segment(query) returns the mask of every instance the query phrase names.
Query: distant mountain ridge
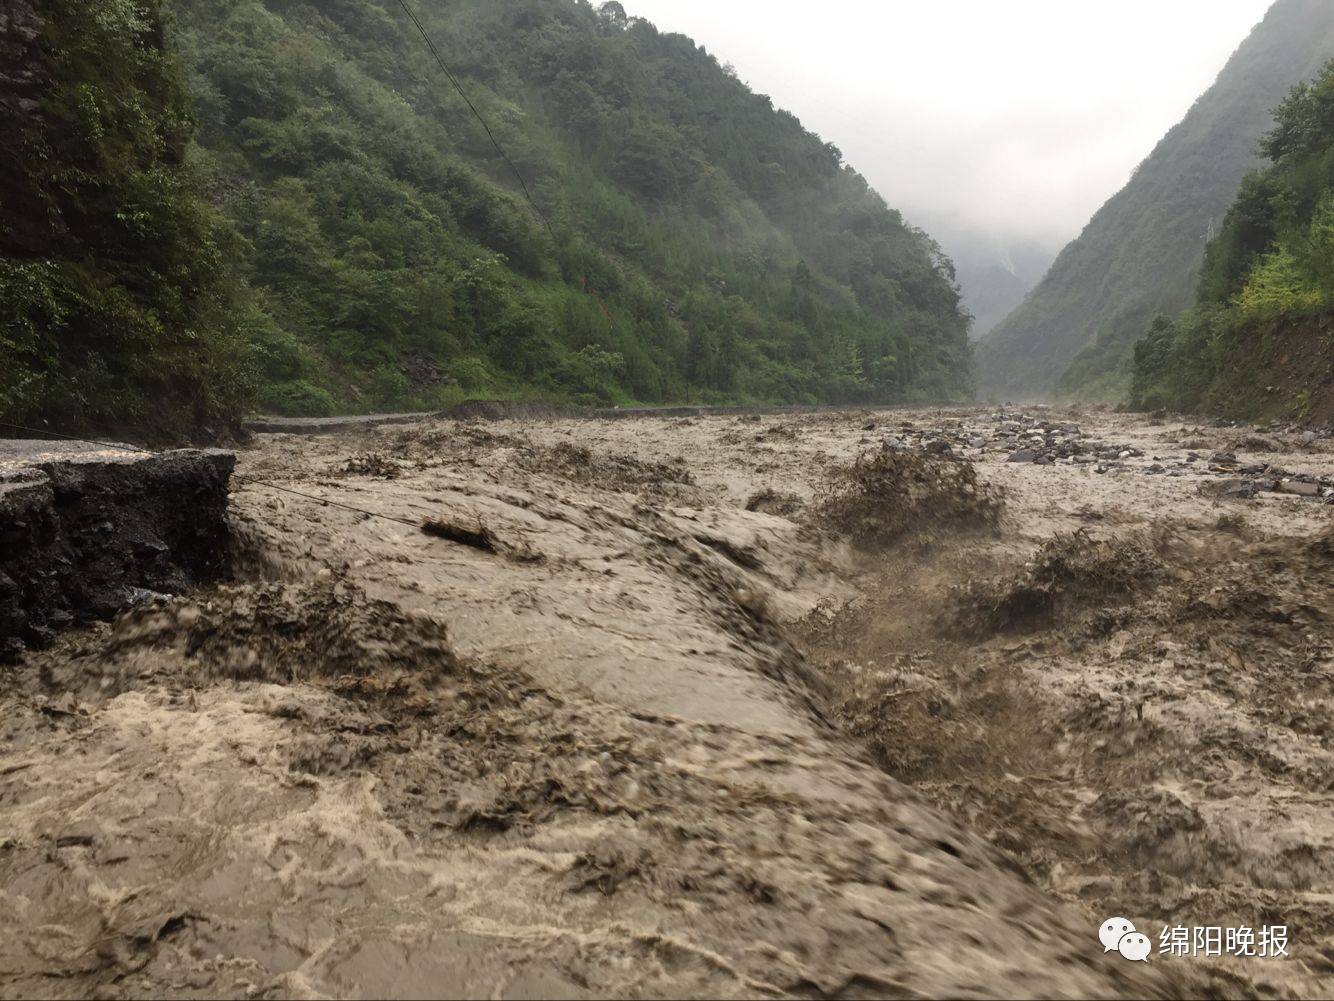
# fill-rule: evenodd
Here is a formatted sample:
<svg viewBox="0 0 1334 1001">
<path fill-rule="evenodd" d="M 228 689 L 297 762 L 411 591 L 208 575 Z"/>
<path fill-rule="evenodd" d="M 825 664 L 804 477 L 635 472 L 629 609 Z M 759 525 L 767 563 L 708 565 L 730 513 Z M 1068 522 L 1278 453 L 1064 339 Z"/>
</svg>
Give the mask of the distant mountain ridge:
<svg viewBox="0 0 1334 1001">
<path fill-rule="evenodd" d="M 962 296 L 963 307 L 974 317 L 971 333 L 976 340 L 984 337 L 1019 305 L 1045 274 L 1055 257 L 1055 249 L 1032 239 L 1006 238 L 985 233 L 957 231 L 927 223 L 925 228 L 937 238 L 954 265 Z"/>
<path fill-rule="evenodd" d="M 1129 386 L 1133 345 L 1156 314 L 1175 314 L 1194 302 L 1196 278 L 1207 241 L 1220 226 L 1247 170 L 1259 164 L 1257 141 L 1271 127 L 1271 111 L 1295 84 L 1313 75 L 1334 52 L 1334 3 L 1329 0 L 1278 0 L 1226 64 L 1216 81 L 1137 169 L 1128 183 L 1095 214 L 1080 236 L 1063 250 L 1044 278 L 1020 306 L 979 343 L 977 353 L 979 384 L 986 395 L 1031 399 L 1064 396 L 1109 399 L 1125 397 Z"/>
</svg>

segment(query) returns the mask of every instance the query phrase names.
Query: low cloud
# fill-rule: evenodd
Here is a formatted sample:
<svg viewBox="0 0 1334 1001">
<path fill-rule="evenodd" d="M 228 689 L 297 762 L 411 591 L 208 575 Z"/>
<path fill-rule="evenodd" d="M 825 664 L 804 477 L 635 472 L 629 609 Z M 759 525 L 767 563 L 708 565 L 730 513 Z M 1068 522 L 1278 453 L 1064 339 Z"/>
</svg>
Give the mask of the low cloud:
<svg viewBox="0 0 1334 1001">
<path fill-rule="evenodd" d="M 884 2 L 764 0 L 625 0 L 626 11 L 695 38 L 723 62 L 733 64 L 742 79 L 836 145 L 888 200 L 917 223 L 995 232 L 1008 238 L 1060 243 L 1074 236 L 1103 201 L 1120 188 L 1162 135 L 1184 114 L 1268 7 L 1269 0 L 1133 0 L 1078 4 L 1063 0 L 924 0 Z"/>
</svg>

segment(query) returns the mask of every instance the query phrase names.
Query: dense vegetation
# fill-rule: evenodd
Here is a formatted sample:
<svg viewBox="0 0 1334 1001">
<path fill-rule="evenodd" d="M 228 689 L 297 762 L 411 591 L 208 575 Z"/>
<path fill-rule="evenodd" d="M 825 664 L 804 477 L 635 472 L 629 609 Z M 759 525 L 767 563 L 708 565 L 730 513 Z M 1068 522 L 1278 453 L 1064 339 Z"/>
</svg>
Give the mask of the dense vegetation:
<svg viewBox="0 0 1334 1001">
<path fill-rule="evenodd" d="M 1217 229 L 1247 170 L 1257 165 L 1255 145 L 1271 124 L 1270 110 L 1294 84 L 1313 75 L 1334 52 L 1334 5 L 1327 0 L 1277 0 L 1262 22 L 1234 54 L 1214 84 L 1163 139 L 1125 187 L 1098 211 L 1078 239 L 1067 246 L 1033 294 L 978 346 L 979 376 L 987 393 L 1010 397 L 1070 396 L 1099 399 L 1124 399 L 1130 387 L 1133 345 L 1157 314 L 1173 315 L 1192 304 L 1204 246 Z"/>
<path fill-rule="evenodd" d="M 275 321 L 264 343 L 264 405 L 283 410 L 436 406 L 464 394 L 540 393 L 584 401 L 661 401 L 688 398 L 835 401 L 957 395 L 967 389 L 966 329 L 948 265 L 925 236 L 907 227 L 827 145 L 743 85 L 690 40 L 627 17 L 616 2 L 596 9 L 573 0 L 483 0 L 422 4 L 420 14 L 446 61 L 514 161 L 551 229 L 519 199 L 512 173 L 393 0 L 325 0 L 321 3 L 180 0 L 181 40 L 199 98 L 201 139 L 226 187 L 225 209 L 254 249 L 253 280 Z"/>
<path fill-rule="evenodd" d="M 11 421 L 151 428 L 205 427 L 234 413 L 249 396 L 244 347 L 253 310 L 229 261 L 240 251 L 225 221 L 199 197 L 197 179 L 187 162 L 192 125 L 179 67 L 165 52 L 157 0 L 47 0 L 39 5 L 17 0 L 0 26 L 0 127 L 7 144 L 0 171 L 0 414 Z"/>
<path fill-rule="evenodd" d="M 6 233 L 0 270 L 0 302 L 18 321 L 4 329 L 4 350 L 19 362 L 0 374 L 0 413 L 60 423 L 203 426 L 252 406 L 292 413 L 444 406 L 465 396 L 541 396 L 574 402 L 737 401 L 884 401 L 965 396 L 971 389 L 967 326 L 951 266 L 933 242 L 887 207 L 840 155 L 684 36 L 664 34 L 610 2 L 597 9 L 582 0 L 422 0 L 412 5 L 511 162 L 507 162 L 394 0 L 167 0 L 166 22 L 157 0 L 23 0 L 38 12 L 37 59 L 45 79 L 36 114 L 22 113 L 21 183 L 0 196 Z"/>
<path fill-rule="evenodd" d="M 1255 385 L 1268 381 L 1252 342 L 1280 333 L 1334 308 L 1334 64 L 1332 60 L 1311 84 L 1300 84 L 1275 111 L 1275 128 L 1260 143 L 1270 167 L 1247 175 L 1218 235 L 1208 244 L 1200 277 L 1196 307 L 1176 319 L 1158 318 L 1134 350 L 1133 402 L 1141 407 L 1212 408 L 1220 402 L 1210 398 L 1232 380 L 1219 378 L 1241 372 Z M 1309 385 L 1288 391 L 1295 417 L 1310 401 Z M 1326 343 L 1316 357 L 1334 358 L 1334 349 Z M 1314 380 L 1324 373 L 1319 366 L 1307 374 Z"/>
</svg>

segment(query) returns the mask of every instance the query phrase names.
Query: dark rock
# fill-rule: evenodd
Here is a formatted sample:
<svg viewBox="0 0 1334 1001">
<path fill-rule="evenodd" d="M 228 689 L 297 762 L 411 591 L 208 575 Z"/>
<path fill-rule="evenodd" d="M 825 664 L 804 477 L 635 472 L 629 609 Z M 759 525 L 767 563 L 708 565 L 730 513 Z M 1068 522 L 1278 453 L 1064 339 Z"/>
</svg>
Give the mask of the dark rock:
<svg viewBox="0 0 1334 1001">
<path fill-rule="evenodd" d="M 1251 480 L 1236 479 L 1224 481 L 1220 485 L 1218 496 L 1227 499 L 1248 499 L 1257 495 L 1261 490 L 1261 484 Z"/>
<path fill-rule="evenodd" d="M 229 537 L 226 519 L 229 480 L 235 459 L 228 452 L 187 450 L 153 454 L 125 453 L 110 456 L 102 449 L 91 451 L 39 442 L 9 441 L 0 443 L 0 459 L 10 460 L 0 480 L 0 638 L 9 657 L 22 653 L 24 639 L 31 647 L 50 644 L 55 629 L 119 613 L 138 590 L 175 593 L 219 577 L 226 568 Z"/>
<path fill-rule="evenodd" d="M 29 647 L 40 650 L 49 648 L 55 642 L 55 630 L 46 625 L 32 625 L 25 630 L 24 639 Z"/>
<path fill-rule="evenodd" d="M 1011 454 L 1007 460 L 1008 462 L 1023 463 L 1034 463 L 1038 457 L 1038 453 L 1030 449 L 1021 449 Z"/>
<path fill-rule="evenodd" d="M 17 602 L 13 602 L 0 609 L 0 636 L 22 635 L 26 630 L 28 623 L 28 617 L 23 608 L 17 606 Z"/>
<path fill-rule="evenodd" d="M 55 838 L 56 848 L 87 847 L 92 847 L 96 842 L 101 829 L 92 824 L 76 824 L 61 831 Z"/>
</svg>

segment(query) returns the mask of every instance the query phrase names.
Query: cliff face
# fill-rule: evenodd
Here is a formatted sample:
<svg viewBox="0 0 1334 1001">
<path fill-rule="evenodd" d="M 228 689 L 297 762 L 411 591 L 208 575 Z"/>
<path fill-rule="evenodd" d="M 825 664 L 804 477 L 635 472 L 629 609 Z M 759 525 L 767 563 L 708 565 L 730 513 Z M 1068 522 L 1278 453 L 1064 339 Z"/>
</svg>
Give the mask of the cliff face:
<svg viewBox="0 0 1334 1001">
<path fill-rule="evenodd" d="M 1278 0 L 1225 66 L 1217 80 L 1139 167 L 1128 184 L 1102 207 L 1075 241 L 1067 245 L 1031 296 L 978 345 L 979 380 L 985 392 L 1009 398 L 1047 398 L 1055 395 L 1119 399 L 1128 390 L 1132 347 L 1156 313 L 1174 314 L 1193 303 L 1196 277 L 1207 240 L 1220 225 L 1246 171 L 1258 164 L 1257 141 L 1272 125 L 1271 111 L 1295 84 L 1310 77 L 1334 52 L 1334 5 L 1325 0 Z"/>
<path fill-rule="evenodd" d="M 46 63 L 38 43 L 44 24 L 30 0 L 9 0 L 0 12 L 0 116 L 6 125 L 13 125 L 37 111 L 47 69 Z"/>
<path fill-rule="evenodd" d="M 1334 314 L 1255 321 L 1245 326 L 1229 346 L 1207 401 L 1208 409 L 1223 416 L 1241 420 L 1296 420 L 1319 427 L 1334 428 Z"/>
</svg>

